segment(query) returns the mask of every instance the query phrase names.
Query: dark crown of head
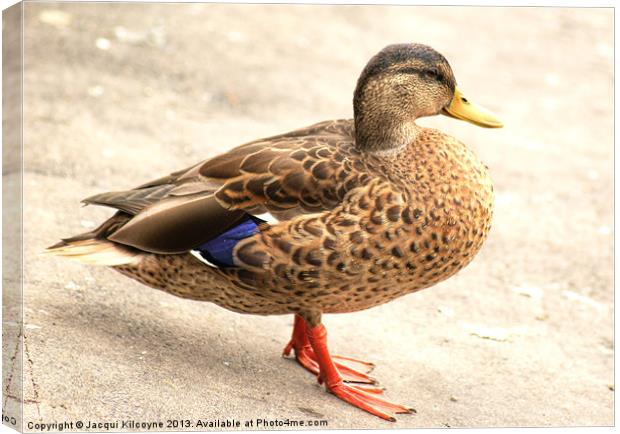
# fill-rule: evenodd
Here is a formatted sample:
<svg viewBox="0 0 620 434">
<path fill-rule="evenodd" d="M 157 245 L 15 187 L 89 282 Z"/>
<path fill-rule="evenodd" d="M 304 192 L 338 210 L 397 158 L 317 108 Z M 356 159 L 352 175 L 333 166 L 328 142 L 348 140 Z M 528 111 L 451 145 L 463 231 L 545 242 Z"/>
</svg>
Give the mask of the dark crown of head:
<svg viewBox="0 0 620 434">
<path fill-rule="evenodd" d="M 442 66 L 451 72 L 446 76 L 440 72 L 439 76 L 449 87 L 454 88 L 454 82 L 449 65 L 445 57 L 432 48 L 422 44 L 416 44 L 404 43 L 402 44 L 395 44 L 387 46 L 370 60 L 362 72 L 359 79 L 357 87 L 359 89 L 363 88 L 370 78 L 375 76 L 383 72 L 396 65 L 402 64 L 406 65 L 408 61 L 415 59 L 417 63 L 421 63 L 420 73 L 425 69 L 435 69 L 439 66 Z"/>
</svg>

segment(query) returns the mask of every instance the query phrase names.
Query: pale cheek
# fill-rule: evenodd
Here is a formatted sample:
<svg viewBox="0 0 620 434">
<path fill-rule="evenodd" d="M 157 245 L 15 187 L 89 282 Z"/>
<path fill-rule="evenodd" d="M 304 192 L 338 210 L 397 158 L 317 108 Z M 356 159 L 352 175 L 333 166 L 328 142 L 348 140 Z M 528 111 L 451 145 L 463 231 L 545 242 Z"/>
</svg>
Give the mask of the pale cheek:
<svg viewBox="0 0 620 434">
<path fill-rule="evenodd" d="M 438 112 L 438 108 L 436 106 L 433 102 L 426 99 L 419 99 L 416 104 L 418 115 L 419 116 L 429 116 L 434 114 Z"/>
<path fill-rule="evenodd" d="M 435 96 L 434 89 L 427 85 L 420 85 L 419 87 L 411 91 L 410 95 L 412 96 L 412 103 L 417 109 L 418 114 L 421 116 L 431 115 L 437 112 L 439 104 L 437 103 L 437 99 Z"/>
</svg>

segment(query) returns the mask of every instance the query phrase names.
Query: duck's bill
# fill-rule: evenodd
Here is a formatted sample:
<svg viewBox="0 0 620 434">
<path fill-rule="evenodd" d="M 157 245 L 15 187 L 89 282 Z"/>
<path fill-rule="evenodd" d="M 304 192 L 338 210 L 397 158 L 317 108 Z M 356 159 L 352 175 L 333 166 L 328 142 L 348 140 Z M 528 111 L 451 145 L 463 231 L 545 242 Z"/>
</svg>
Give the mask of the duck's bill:
<svg viewBox="0 0 620 434">
<path fill-rule="evenodd" d="M 493 114 L 489 111 L 481 107 L 470 102 L 461 92 L 457 87 L 456 87 L 453 99 L 449 106 L 442 109 L 442 114 L 458 119 L 466 121 L 482 127 L 491 128 L 499 128 L 503 127 L 502 122 Z"/>
</svg>

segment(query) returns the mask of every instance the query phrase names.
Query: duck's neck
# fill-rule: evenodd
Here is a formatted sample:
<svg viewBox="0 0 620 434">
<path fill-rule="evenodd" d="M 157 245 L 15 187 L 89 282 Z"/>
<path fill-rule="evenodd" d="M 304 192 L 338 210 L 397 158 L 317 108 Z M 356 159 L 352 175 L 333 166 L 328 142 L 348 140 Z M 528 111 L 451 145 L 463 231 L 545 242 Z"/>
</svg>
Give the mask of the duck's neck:
<svg viewBox="0 0 620 434">
<path fill-rule="evenodd" d="M 361 150 L 372 152 L 385 152 L 400 149 L 414 142 L 420 128 L 413 120 L 405 121 L 393 118 L 386 118 L 382 116 L 376 118 L 369 116 L 361 117 L 355 116 L 355 132 L 356 146 Z"/>
<path fill-rule="evenodd" d="M 373 84 L 362 87 L 358 84 L 353 100 L 356 146 L 361 150 L 372 152 L 379 151 L 386 151 L 401 148 L 415 141 L 417 133 L 421 129 L 415 124 L 416 116 L 411 115 L 417 111 L 406 103 L 400 104 L 400 95 L 394 94 L 391 90 Z"/>
</svg>

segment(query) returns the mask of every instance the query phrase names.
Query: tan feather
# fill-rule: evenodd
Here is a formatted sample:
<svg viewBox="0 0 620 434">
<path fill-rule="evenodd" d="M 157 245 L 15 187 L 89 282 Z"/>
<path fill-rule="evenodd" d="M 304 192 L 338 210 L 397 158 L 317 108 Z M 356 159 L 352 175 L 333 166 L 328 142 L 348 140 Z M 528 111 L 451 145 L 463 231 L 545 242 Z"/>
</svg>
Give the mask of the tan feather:
<svg viewBox="0 0 620 434">
<path fill-rule="evenodd" d="M 67 242 L 61 242 L 46 249 L 43 254 L 48 254 L 66 257 L 85 263 L 93 265 L 112 266 L 135 264 L 140 261 L 143 254 L 133 249 L 129 249 L 122 246 L 103 239 L 89 239 Z"/>
</svg>

